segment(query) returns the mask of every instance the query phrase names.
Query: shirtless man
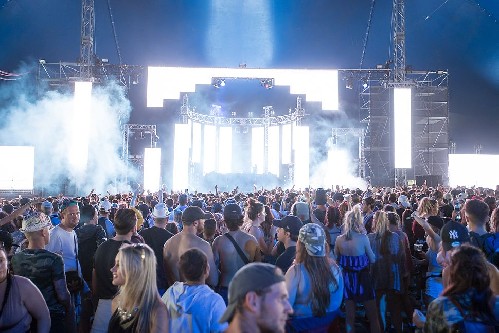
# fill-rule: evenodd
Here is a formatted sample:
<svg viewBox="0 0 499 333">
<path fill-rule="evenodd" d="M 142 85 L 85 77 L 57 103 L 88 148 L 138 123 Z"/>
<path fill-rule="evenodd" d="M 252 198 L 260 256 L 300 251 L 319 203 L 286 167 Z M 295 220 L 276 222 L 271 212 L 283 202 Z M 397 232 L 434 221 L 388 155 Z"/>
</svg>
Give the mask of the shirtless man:
<svg viewBox="0 0 499 333">
<path fill-rule="evenodd" d="M 205 214 L 201 208 L 192 206 L 186 208 L 182 214 L 183 229 L 180 233 L 176 234 L 166 241 L 163 251 L 163 257 L 168 284 L 171 285 L 176 281 L 186 282 L 184 278 L 180 276 L 178 264 L 180 256 L 189 249 L 196 248 L 204 252 L 208 259 L 208 263 L 210 267 L 210 272 L 205 284 L 212 286 L 217 286 L 218 282 L 218 272 L 214 262 L 212 249 L 208 242 L 197 236 L 197 234 L 202 233 L 204 228 L 204 220 L 212 215 Z"/>
<path fill-rule="evenodd" d="M 228 299 L 228 286 L 237 271 L 247 263 L 261 260 L 257 241 L 255 237 L 244 232 L 239 229 L 243 222 L 243 215 L 240 207 L 234 203 L 225 205 L 224 212 L 224 220 L 229 230 L 227 234 L 221 235 L 216 238 L 213 243 L 213 253 L 215 262 L 221 273 L 220 282 L 216 290 L 223 298 L 227 305 Z M 244 253 L 246 260 L 244 261 L 227 235 L 229 234 Z"/>
</svg>

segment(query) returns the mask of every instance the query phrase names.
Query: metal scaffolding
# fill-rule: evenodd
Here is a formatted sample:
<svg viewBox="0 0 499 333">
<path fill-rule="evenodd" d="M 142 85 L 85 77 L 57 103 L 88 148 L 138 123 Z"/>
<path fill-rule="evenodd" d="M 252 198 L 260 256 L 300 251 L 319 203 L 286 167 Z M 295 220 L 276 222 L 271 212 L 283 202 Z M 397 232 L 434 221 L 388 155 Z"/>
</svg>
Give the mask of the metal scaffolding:
<svg viewBox="0 0 499 333">
<path fill-rule="evenodd" d="M 412 108 L 412 155 L 413 165 L 412 169 L 397 173 L 394 167 L 393 144 L 393 86 L 383 78 L 371 76 L 366 85 L 360 89 L 359 97 L 362 121 L 365 125 L 365 144 L 364 153 L 366 169 L 365 175 L 373 185 L 393 185 L 394 175 L 403 178 L 414 179 L 418 176 L 437 175 L 441 176 L 444 184 L 448 183 L 448 168 L 449 140 L 448 129 L 449 123 L 448 100 L 448 71 L 405 71 L 405 84 L 412 87 L 413 91 Z"/>
</svg>

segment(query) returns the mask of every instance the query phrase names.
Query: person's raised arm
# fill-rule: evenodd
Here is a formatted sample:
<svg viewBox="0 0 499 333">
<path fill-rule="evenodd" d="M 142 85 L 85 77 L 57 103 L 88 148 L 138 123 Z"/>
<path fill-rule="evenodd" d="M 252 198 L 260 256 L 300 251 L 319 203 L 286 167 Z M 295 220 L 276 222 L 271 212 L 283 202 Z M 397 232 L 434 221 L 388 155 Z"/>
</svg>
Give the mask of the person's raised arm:
<svg viewBox="0 0 499 333">
<path fill-rule="evenodd" d="M 43 199 L 38 199 L 19 207 L 10 214 L 0 220 L 0 226 L 4 225 L 10 222 L 14 219 L 20 216 L 31 206 L 43 202 Z"/>
<path fill-rule="evenodd" d="M 166 186 L 163 184 L 159 190 L 158 195 L 158 201 L 159 203 L 163 203 L 163 196 L 165 189 L 166 191 Z"/>
<path fill-rule="evenodd" d="M 131 200 L 130 205 L 131 208 L 135 207 L 136 202 L 138 195 L 140 192 L 140 188 L 141 188 L 139 184 L 135 190 L 134 189 L 133 195 Z"/>
</svg>

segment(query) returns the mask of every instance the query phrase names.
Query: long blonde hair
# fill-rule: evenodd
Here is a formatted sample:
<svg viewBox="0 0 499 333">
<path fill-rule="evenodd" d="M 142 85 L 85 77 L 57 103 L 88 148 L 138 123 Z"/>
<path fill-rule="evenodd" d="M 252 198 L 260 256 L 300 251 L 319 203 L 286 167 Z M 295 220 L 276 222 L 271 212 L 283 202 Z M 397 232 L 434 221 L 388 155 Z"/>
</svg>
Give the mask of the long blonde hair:
<svg viewBox="0 0 499 333">
<path fill-rule="evenodd" d="M 378 214 L 374 230 L 375 235 L 376 233 L 376 239 L 381 239 L 380 254 L 389 254 L 389 244 L 392 233 L 390 230 L 390 223 L 388 218 L 388 214 L 395 214 L 397 213 L 390 212 L 388 213 L 384 211 L 377 211 Z"/>
<path fill-rule="evenodd" d="M 344 231 L 346 234 L 346 240 L 352 240 L 352 232 L 363 233 L 361 234 L 366 234 L 366 230 L 364 226 L 363 221 L 360 204 L 356 204 L 351 210 L 346 213 L 344 220 Z"/>
<path fill-rule="evenodd" d="M 418 205 L 417 212 L 419 216 L 430 215 L 437 215 L 438 213 L 438 205 L 437 201 L 428 197 L 424 197 L 419 201 Z"/>
<path fill-rule="evenodd" d="M 325 315 L 331 300 L 331 293 L 330 286 L 332 285 L 335 292 L 338 288 L 338 282 L 334 274 L 331 269 L 331 265 L 327 256 L 312 256 L 307 253 L 305 244 L 298 240 L 301 246 L 297 246 L 296 257 L 296 262 L 303 264 L 309 275 L 311 282 L 312 289 L 311 294 L 311 308 L 314 316 L 320 317 Z"/>
<path fill-rule="evenodd" d="M 119 287 L 119 291 L 117 296 L 119 300 L 119 307 L 129 312 L 137 311 L 135 316 L 129 321 L 122 325 L 126 328 L 130 327 L 136 323 L 136 332 L 146 332 L 151 331 L 155 320 L 153 315 L 153 311 L 159 297 L 156 281 L 156 259 L 153 251 L 147 244 L 132 244 L 123 246 L 119 251 L 117 255 L 119 262 L 119 271 L 125 278 L 125 283 Z"/>
</svg>

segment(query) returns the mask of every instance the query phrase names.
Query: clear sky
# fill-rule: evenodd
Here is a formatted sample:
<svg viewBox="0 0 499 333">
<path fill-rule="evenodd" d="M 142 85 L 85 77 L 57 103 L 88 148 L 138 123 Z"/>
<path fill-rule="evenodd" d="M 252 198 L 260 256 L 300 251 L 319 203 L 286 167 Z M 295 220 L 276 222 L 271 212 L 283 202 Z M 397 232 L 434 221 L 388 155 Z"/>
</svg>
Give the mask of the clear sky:
<svg viewBox="0 0 499 333">
<path fill-rule="evenodd" d="M 242 62 L 251 67 L 289 68 L 359 68 L 368 19 L 372 1 L 364 0 L 182 0 L 95 0 L 95 35 L 96 55 L 113 63 L 119 63 L 118 48 L 123 63 L 134 65 L 193 66 L 213 66 L 236 67 Z M 499 153 L 499 0 L 406 0 L 406 60 L 416 70 L 448 70 L 451 120 L 450 136 L 457 144 L 457 153 L 471 153 L 475 144 L 483 144 L 483 153 Z M 0 70 L 11 73 L 19 73 L 22 63 L 36 63 L 38 59 L 54 62 L 63 61 L 76 62 L 79 55 L 81 8 L 80 1 L 56 0 L 0 0 Z M 391 58 L 390 37 L 391 0 L 375 2 L 363 68 L 372 68 Z M 135 113 L 149 114 L 142 98 L 133 103 Z M 0 88 L 11 83 L 0 79 Z M 143 97 L 143 92 L 135 95 Z"/>
</svg>

